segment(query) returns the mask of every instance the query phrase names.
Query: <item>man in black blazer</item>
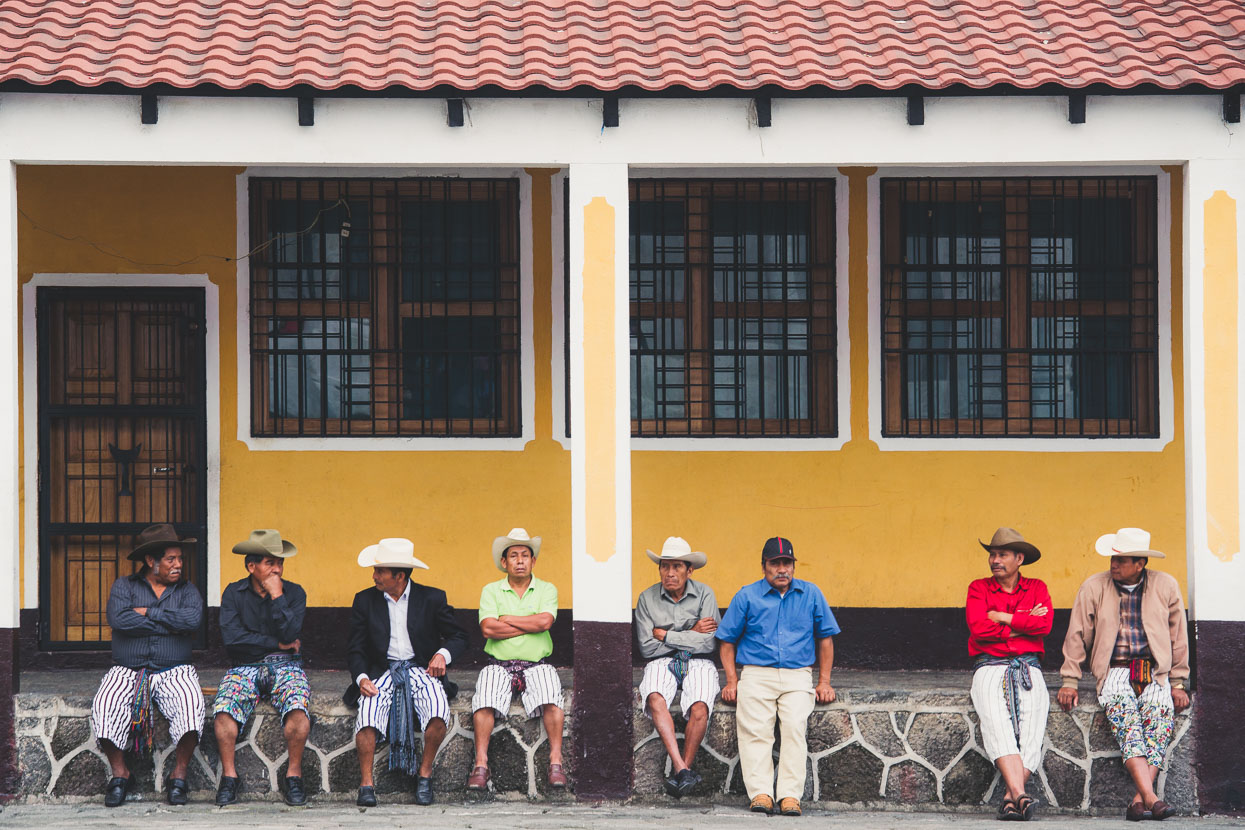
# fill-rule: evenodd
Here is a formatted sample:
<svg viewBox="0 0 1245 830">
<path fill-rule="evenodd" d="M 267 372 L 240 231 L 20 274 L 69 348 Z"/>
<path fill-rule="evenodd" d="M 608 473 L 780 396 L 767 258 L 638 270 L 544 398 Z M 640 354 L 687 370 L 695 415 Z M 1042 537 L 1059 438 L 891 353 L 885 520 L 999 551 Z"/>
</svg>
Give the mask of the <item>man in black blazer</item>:
<svg viewBox="0 0 1245 830">
<path fill-rule="evenodd" d="M 348 662 L 354 682 L 345 695 L 346 702 L 359 701 L 355 738 L 362 779 L 356 804 L 366 807 L 378 805 L 373 782 L 373 762 L 378 736 L 383 736 L 390 744 L 389 767 L 417 776 L 415 802 L 423 807 L 432 803 L 431 773 L 436 752 L 446 735 L 450 714 L 446 689 L 446 666 L 466 651 L 467 634 L 457 623 L 444 591 L 411 582 L 411 571 L 429 567 L 413 556 L 414 544 L 407 539 L 389 538 L 363 549 L 358 558 L 360 566 L 372 568 L 375 587 L 357 593 L 352 606 Z M 416 753 L 416 727 L 424 733 L 422 753 Z"/>
</svg>

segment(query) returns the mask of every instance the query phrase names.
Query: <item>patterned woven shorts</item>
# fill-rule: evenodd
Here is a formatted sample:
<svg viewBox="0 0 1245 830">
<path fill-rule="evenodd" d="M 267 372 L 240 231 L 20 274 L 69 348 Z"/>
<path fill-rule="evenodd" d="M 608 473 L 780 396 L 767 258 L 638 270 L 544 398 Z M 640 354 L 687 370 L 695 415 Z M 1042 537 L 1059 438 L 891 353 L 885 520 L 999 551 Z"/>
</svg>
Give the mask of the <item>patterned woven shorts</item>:
<svg viewBox="0 0 1245 830">
<path fill-rule="evenodd" d="M 220 681 L 212 712 L 214 716 L 221 713 L 228 714 L 241 728 L 249 719 L 260 696 L 267 696 L 283 721 L 290 712 L 301 710 L 307 713 L 309 706 L 310 690 L 308 680 L 302 664 L 298 662 L 274 664 L 271 669 L 252 666 L 235 667 L 229 670 Z M 271 671 L 272 681 L 271 691 L 261 690 L 261 676 Z"/>
</svg>

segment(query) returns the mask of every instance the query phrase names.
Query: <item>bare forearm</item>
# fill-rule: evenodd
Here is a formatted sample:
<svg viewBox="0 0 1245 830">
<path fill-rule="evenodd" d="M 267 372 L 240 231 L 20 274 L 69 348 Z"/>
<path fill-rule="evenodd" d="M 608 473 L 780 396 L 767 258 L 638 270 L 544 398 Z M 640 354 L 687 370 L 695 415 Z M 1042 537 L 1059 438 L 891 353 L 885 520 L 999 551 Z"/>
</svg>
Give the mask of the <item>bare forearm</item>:
<svg viewBox="0 0 1245 830">
<path fill-rule="evenodd" d="M 736 644 L 723 641 L 720 646 L 720 658 L 723 668 L 726 682 L 729 684 L 734 684 L 738 682 L 738 675 L 736 663 Z"/>
<path fill-rule="evenodd" d="M 523 616 L 502 615 L 499 621 L 512 626 L 521 633 L 539 633 L 550 629 L 554 621 L 553 615 L 546 612 Z"/>
<path fill-rule="evenodd" d="M 831 636 L 817 641 L 817 650 L 819 669 L 819 682 L 823 684 L 829 684 L 833 666 L 834 653 L 833 640 Z"/>
<path fill-rule="evenodd" d="M 480 627 L 484 636 L 489 639 L 506 639 L 524 634 L 526 632 L 509 623 L 496 618 L 487 618 L 480 623 Z"/>
</svg>

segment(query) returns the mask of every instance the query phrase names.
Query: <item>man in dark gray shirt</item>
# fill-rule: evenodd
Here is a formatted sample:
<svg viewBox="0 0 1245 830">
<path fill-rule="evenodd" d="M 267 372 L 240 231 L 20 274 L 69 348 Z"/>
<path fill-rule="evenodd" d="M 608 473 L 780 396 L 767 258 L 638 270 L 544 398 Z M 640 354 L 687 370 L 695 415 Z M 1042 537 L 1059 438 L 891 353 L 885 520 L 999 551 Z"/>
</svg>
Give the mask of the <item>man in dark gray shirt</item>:
<svg viewBox="0 0 1245 830">
<path fill-rule="evenodd" d="M 720 687 L 717 668 L 711 658 L 716 650 L 715 630 L 721 617 L 713 589 L 690 578 L 694 570 L 705 565 L 707 558 L 704 553 L 692 551 L 689 544 L 679 536 L 665 540 L 660 557 L 649 550 L 647 555 L 658 564 L 660 581 L 643 592 L 638 599 L 634 619 L 637 644 L 642 655 L 649 660 L 639 687 L 645 713 L 651 718 L 672 763 L 673 776 L 665 781 L 665 791 L 677 798 L 689 794 L 702 778 L 690 766 L 707 730 L 708 720 Z M 686 719 L 684 749 L 680 753 L 669 708 L 680 689 L 682 710 Z"/>
<path fill-rule="evenodd" d="M 296 555 L 298 549 L 273 529 L 253 530 L 248 539 L 232 547 L 233 553 L 243 555 L 248 576 L 228 585 L 222 593 L 220 617 L 221 635 L 232 665 L 221 680 L 213 707 L 214 728 L 221 762 L 221 777 L 215 802 L 221 806 L 236 802 L 239 782 L 235 765 L 235 742 L 260 697 L 267 697 L 281 718 L 289 756 L 284 790 L 286 803 L 292 806 L 306 805 L 301 763 L 310 728 L 308 713 L 310 690 L 301 657 L 301 631 L 306 609 L 306 593 L 298 584 L 283 580 L 284 561 Z"/>
<path fill-rule="evenodd" d="M 204 722 L 205 706 L 197 672 L 190 663 L 193 638 L 203 619 L 204 603 L 196 587 L 182 580 L 184 550 L 193 550 L 196 539 L 180 539 L 171 524 L 157 524 L 142 530 L 128 559 L 144 564 L 138 572 L 114 581 L 107 607 L 107 619 L 112 631 L 113 666 L 104 677 L 92 703 L 92 722 L 95 735 L 110 764 L 112 775 L 106 789 L 105 806 L 119 807 L 134 784 L 123 753 L 128 746 L 138 753 L 151 753 L 154 732 L 151 707 L 153 702 L 169 722 L 170 735 L 176 746 L 173 771 L 168 784 L 168 802 L 177 805 L 188 803 L 187 768 Z"/>
</svg>

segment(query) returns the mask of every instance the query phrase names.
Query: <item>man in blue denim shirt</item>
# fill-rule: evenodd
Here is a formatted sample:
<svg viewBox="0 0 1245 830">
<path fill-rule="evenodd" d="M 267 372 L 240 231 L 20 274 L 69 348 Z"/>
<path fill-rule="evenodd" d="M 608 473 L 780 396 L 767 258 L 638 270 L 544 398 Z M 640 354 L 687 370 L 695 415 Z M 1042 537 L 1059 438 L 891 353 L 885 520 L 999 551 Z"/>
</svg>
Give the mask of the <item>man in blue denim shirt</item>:
<svg viewBox="0 0 1245 830">
<path fill-rule="evenodd" d="M 830 683 L 833 660 L 833 635 L 841 631 L 820 589 L 815 584 L 794 578 L 795 558 L 790 540 L 776 536 L 766 541 L 761 555 L 764 578 L 744 587 L 735 595 L 714 636 L 721 641 L 720 655 L 727 682 L 720 693 L 724 702 L 737 702 L 736 720 L 741 772 L 753 812 L 773 813 L 778 798 L 777 809 L 785 815 L 801 815 L 800 801 L 806 781 L 806 727 L 815 703 L 832 703 L 836 694 Z M 774 784 L 773 742 L 776 716 L 781 730 L 781 743 L 776 790 Z M 814 656 L 819 667 L 819 678 L 815 687 L 811 684 Z M 736 661 L 744 667 L 742 681 L 737 674 Z"/>
</svg>

